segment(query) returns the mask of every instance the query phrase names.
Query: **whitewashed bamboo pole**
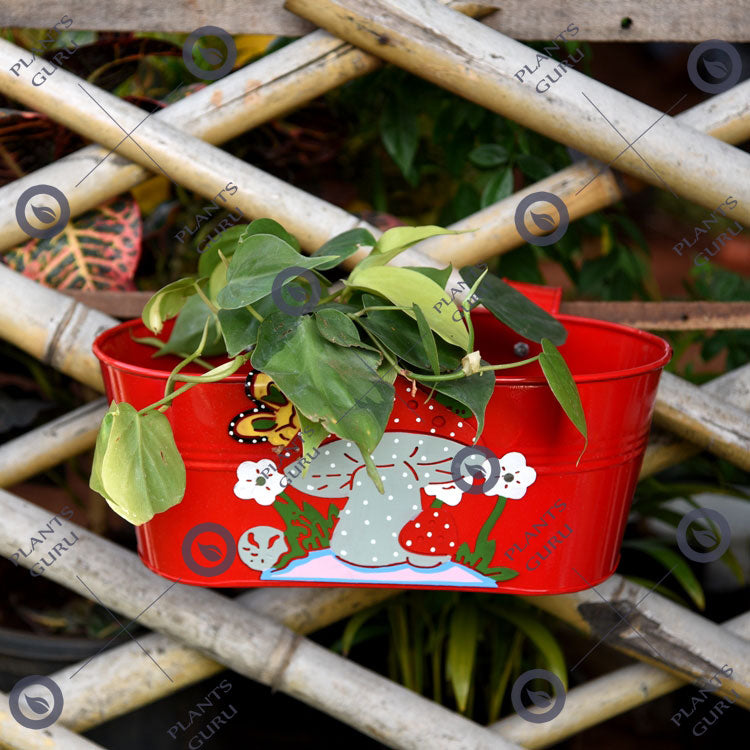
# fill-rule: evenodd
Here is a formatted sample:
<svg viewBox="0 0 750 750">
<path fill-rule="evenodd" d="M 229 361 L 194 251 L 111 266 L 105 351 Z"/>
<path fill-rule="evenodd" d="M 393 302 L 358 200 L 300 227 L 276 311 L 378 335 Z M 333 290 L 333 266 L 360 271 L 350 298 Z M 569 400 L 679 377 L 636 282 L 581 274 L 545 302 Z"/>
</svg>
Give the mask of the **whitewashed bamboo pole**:
<svg viewBox="0 0 750 750">
<path fill-rule="evenodd" d="M 91 350 L 92 342 L 98 334 L 118 324 L 114 318 L 89 308 L 54 290 L 43 286 L 0 264 L 0 336 L 44 363 L 100 391 L 104 390 L 99 364 Z"/>
<path fill-rule="evenodd" d="M 84 136 L 109 148 L 116 148 L 120 154 L 212 200 L 231 182 L 238 186 L 237 192 L 226 201 L 249 217 L 272 216 L 285 226 L 304 247 L 315 249 L 332 236 L 357 226 L 375 229 L 345 211 L 258 169 L 218 148 L 187 134 L 158 118 L 149 118 L 137 107 L 61 69 L 55 70 L 53 85 L 35 87 L 28 76 L 16 76 L 8 69 L 26 51 L 9 42 L 0 39 L 0 92 L 46 114 Z M 80 164 L 79 180 L 97 165 L 95 159 L 87 159 Z M 75 202 L 75 190 L 66 200 Z M 136 130 L 132 137 L 124 136 Z"/>
<path fill-rule="evenodd" d="M 652 431 L 650 440 L 641 469 L 640 478 L 648 476 L 678 463 L 700 452 L 701 448 L 690 442 L 681 441 L 670 434 L 662 431 Z M 741 367 L 717 377 L 699 387 L 701 392 L 720 399 L 726 404 L 750 413 L 750 363 Z"/>
<path fill-rule="evenodd" d="M 707 393 L 697 386 L 668 372 L 663 372 L 659 382 L 654 422 L 696 445 L 708 450 L 745 469 L 750 471 L 750 413 Z"/>
<path fill-rule="evenodd" d="M 286 7 L 343 39 L 541 133 L 607 163 L 617 158 L 617 169 L 657 185 L 713 210 L 730 195 L 738 198 L 737 217 L 742 223 L 750 222 L 750 196 L 747 177 L 750 172 L 750 155 L 699 133 L 652 108 L 577 72 L 574 68 L 562 68 L 562 73 L 552 74 L 559 64 L 548 59 L 537 66 L 537 52 L 436 2 L 421 0 L 287 0 Z M 547 93 L 537 93 L 534 83 L 548 73 L 556 80 Z M 526 66 L 538 73 L 515 75 Z"/>
<path fill-rule="evenodd" d="M 722 627 L 658 594 L 616 574 L 594 587 L 566 595 L 523 597 L 528 602 L 550 613 L 591 637 L 642 661 L 665 670 L 686 681 L 708 680 L 726 664 L 734 670 L 730 676 L 723 676 L 717 694 L 728 697 L 746 708 L 750 708 L 750 641 Z"/>
<path fill-rule="evenodd" d="M 155 656 L 172 681 L 167 681 L 148 659 L 143 658 L 143 652 L 137 644 L 129 642 L 108 651 L 105 659 L 93 661 L 72 680 L 68 681 L 63 712 L 59 721 L 67 727 L 80 732 L 155 701 L 222 671 L 225 667 L 187 645 L 165 635 L 154 633 L 140 638 L 139 643 L 147 652 Z M 245 593 L 234 599 L 234 603 L 271 618 L 304 635 L 319 629 L 397 594 L 396 589 L 362 589 L 353 588 L 264 588 Z M 67 675 L 76 671 L 84 662 L 50 676 L 60 684 L 67 679 Z"/>
<path fill-rule="evenodd" d="M 95 442 L 100 424 L 107 410 L 107 400 L 103 398 L 89 403 L 67 414 L 10 441 L 0 445 L 0 487 L 7 487 L 20 482 L 40 472 L 55 466 L 67 459 L 89 449 Z"/>
<path fill-rule="evenodd" d="M 319 30 L 217 81 L 152 115 L 151 119 L 168 124 L 211 144 L 222 143 L 266 121 L 298 107 L 331 89 L 381 66 L 380 61 L 323 31 Z M 82 149 L 0 188 L 0 251 L 28 239 L 15 219 L 15 207 L 21 193 L 31 186 L 43 184 L 56 186 L 68 198 L 73 218 L 153 176 L 154 165 L 149 169 L 129 161 L 118 153 L 109 157 L 82 183 L 78 184 L 90 169 L 107 156 L 109 149 L 94 144 Z M 238 179 L 233 175 L 225 175 L 226 181 Z"/>
<path fill-rule="evenodd" d="M 634 664 L 593 679 L 567 692 L 564 708 L 554 720 L 540 724 L 532 724 L 514 714 L 492 724 L 491 728 L 507 739 L 516 742 L 526 748 L 545 748 L 587 729 L 685 686 L 686 682 L 666 672 L 646 664 Z M 750 639 L 750 613 L 746 613 L 724 623 L 721 627 L 746 639 Z M 686 709 L 690 708 L 687 700 Z"/>
<path fill-rule="evenodd" d="M 17 723 L 10 714 L 8 696 L 0 692 L 0 750 L 107 750 L 100 745 L 78 735 L 63 726 L 59 721 L 44 730 L 26 728 Z"/>
<path fill-rule="evenodd" d="M 62 528 L 70 539 L 75 532 L 78 540 L 68 546 L 44 572 L 45 576 L 88 598 L 97 597 L 104 606 L 201 650 L 204 654 L 243 675 L 291 695 L 335 717 L 391 747 L 420 750 L 426 747 L 469 750 L 519 748 L 490 731 L 308 640 L 278 622 L 243 607 L 209 589 L 170 583 L 145 568 L 134 554 L 67 521 Z M 0 530 L 0 555 L 12 556 L 36 530 L 46 526 L 50 513 L 0 489 L 0 505 L 3 521 Z M 19 563 L 29 567 L 51 551 L 56 540 L 51 538 Z M 64 680 L 61 689 L 65 696 L 67 686 Z M 8 719 L 0 713 L 0 722 Z"/>
</svg>

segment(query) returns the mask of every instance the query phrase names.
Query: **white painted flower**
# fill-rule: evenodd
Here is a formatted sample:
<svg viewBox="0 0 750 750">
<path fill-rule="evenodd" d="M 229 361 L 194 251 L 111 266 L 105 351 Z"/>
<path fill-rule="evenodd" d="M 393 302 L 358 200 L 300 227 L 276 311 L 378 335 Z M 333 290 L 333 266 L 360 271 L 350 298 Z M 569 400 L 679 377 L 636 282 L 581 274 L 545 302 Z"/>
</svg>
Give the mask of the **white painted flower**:
<svg viewBox="0 0 750 750">
<path fill-rule="evenodd" d="M 442 502 L 452 506 L 458 505 L 463 495 L 463 491 L 456 484 L 454 480 L 443 484 L 430 484 L 425 486 L 424 490 L 427 495 L 433 496 Z"/>
<path fill-rule="evenodd" d="M 484 494 L 501 496 L 511 499 L 519 499 L 524 496 L 528 487 L 536 481 L 536 471 L 531 467 L 527 466 L 525 456 L 517 451 L 506 454 L 499 459 L 500 467 L 500 476 L 493 487 L 485 489 Z M 484 460 L 482 467 L 485 476 L 490 476 L 491 470 L 489 460 Z"/>
<path fill-rule="evenodd" d="M 269 459 L 263 459 L 257 462 L 247 461 L 240 464 L 237 469 L 238 482 L 234 485 L 234 494 L 239 498 L 245 500 L 255 500 L 258 504 L 266 506 L 271 505 L 286 486 L 288 481 L 284 474 L 278 472 L 275 463 Z"/>
</svg>

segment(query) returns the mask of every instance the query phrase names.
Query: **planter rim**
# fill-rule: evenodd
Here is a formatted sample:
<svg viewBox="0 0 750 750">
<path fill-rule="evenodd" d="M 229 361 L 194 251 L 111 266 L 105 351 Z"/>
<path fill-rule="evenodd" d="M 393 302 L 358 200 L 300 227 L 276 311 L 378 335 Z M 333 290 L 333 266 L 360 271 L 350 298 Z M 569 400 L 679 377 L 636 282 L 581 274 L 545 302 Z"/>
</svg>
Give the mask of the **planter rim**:
<svg viewBox="0 0 750 750">
<path fill-rule="evenodd" d="M 571 315 L 557 314 L 553 316 L 562 323 L 569 322 L 584 322 L 588 325 L 624 334 L 651 344 L 661 349 L 661 354 L 651 361 L 634 367 L 586 374 L 573 375 L 573 380 L 577 383 L 590 383 L 622 379 L 639 375 L 662 368 L 669 362 L 672 352 L 671 347 L 667 341 L 651 333 L 618 323 Z M 143 324 L 139 317 L 124 322 L 101 333 L 93 342 L 92 349 L 95 355 L 102 363 L 129 373 L 164 381 L 169 377 L 169 372 L 132 364 L 105 353 L 102 349 L 104 342 L 127 330 Z M 527 376 L 495 375 L 496 384 L 547 385 L 544 376 Z M 221 383 L 244 383 L 248 374 L 239 372 L 225 378 Z M 472 310 L 472 315 L 491 316 L 490 312 L 484 308 L 479 307 Z"/>
</svg>

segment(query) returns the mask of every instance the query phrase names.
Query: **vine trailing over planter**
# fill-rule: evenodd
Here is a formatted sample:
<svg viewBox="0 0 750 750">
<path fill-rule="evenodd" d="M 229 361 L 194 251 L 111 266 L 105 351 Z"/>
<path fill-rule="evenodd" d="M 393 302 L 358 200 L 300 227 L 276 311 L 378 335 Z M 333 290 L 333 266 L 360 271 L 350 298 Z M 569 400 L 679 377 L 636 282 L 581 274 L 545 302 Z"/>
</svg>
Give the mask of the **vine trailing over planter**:
<svg viewBox="0 0 750 750">
<path fill-rule="evenodd" d="M 143 310 L 143 322 L 155 335 L 161 332 L 166 320 L 177 317 L 167 343 L 157 338 L 136 339 L 159 349 L 154 356 L 173 354 L 183 357 L 168 377 L 163 398 L 139 411 L 127 403 L 113 403 L 103 421 L 96 444 L 91 483 L 117 513 L 137 525 L 183 500 L 186 471 L 165 413 L 176 396 L 198 384 L 216 382 L 236 372 L 252 357 L 252 368 L 267 375 L 298 412 L 304 453 L 313 452 L 331 434 L 357 444 L 374 485 L 384 491 L 371 456 L 382 438 L 393 407 L 397 374 L 440 394 L 440 398 L 472 412 L 477 422 L 476 443 L 483 429 L 485 409 L 494 389 L 494 372 L 538 361 L 554 396 L 587 443 L 586 421 L 575 382 L 556 346 L 564 344 L 567 333 L 557 320 L 503 281 L 471 266 L 461 270 L 469 299 L 478 300 L 494 317 L 525 338 L 542 344 L 541 353 L 520 361 L 489 364 L 475 347 L 471 316 L 443 314 L 440 305 L 453 268 L 390 267 L 387 263 L 416 242 L 435 235 L 455 233 L 435 226 L 392 228 L 377 240 L 365 229 L 353 229 L 331 239 L 309 257 L 302 255 L 297 240 L 270 218 L 226 230 L 200 259 L 197 277 L 177 280 L 155 293 Z M 373 249 L 342 282 L 334 283 L 322 275 L 367 246 Z M 205 375 L 186 375 L 181 372 L 191 362 L 207 368 Z M 201 358 L 220 355 L 230 359 L 214 368 Z"/>
</svg>

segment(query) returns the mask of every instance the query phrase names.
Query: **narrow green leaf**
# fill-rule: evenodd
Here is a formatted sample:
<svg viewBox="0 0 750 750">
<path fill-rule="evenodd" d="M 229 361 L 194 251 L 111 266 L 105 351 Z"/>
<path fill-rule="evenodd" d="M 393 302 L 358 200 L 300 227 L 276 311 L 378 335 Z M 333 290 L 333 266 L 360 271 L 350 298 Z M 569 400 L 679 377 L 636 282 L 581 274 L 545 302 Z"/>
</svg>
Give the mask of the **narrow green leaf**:
<svg viewBox="0 0 750 750">
<path fill-rule="evenodd" d="M 400 359 L 422 370 L 428 370 L 431 366 L 419 334 L 416 321 L 401 311 L 379 310 L 370 310 L 366 316 L 358 318 L 358 323 L 373 335 Z M 455 371 L 460 365 L 462 352 L 441 338 L 435 339 L 442 371 Z M 388 302 L 366 293 L 362 298 L 364 306 L 369 307 Z"/>
<path fill-rule="evenodd" d="M 587 427 L 586 420 L 577 386 L 563 357 L 551 342 L 543 337 L 542 342 L 543 350 L 540 354 L 539 361 L 546 379 L 555 397 L 562 407 L 569 419 L 586 440 L 581 456 L 588 446 Z"/>
<path fill-rule="evenodd" d="M 543 337 L 560 346 L 565 342 L 567 335 L 565 328 L 551 315 L 497 277 L 488 274 L 476 290 L 476 294 L 480 301 L 497 319 L 524 337 L 533 341 L 540 342 Z M 481 274 L 478 268 L 470 266 L 460 270 L 461 277 L 471 286 Z"/>
<path fill-rule="evenodd" d="M 310 420 L 305 415 L 298 411 L 297 414 L 301 427 L 301 431 L 303 455 L 308 455 L 314 452 L 319 446 L 329 435 L 328 431 L 323 427 L 321 423 Z M 306 472 L 307 466 L 304 467 Z"/>
<path fill-rule="evenodd" d="M 471 163 L 480 168 L 484 169 L 497 167 L 506 164 L 508 160 L 508 150 L 499 144 L 482 144 L 471 151 L 468 157 Z"/>
<path fill-rule="evenodd" d="M 550 630 L 535 617 L 529 614 L 506 607 L 493 606 L 492 609 L 503 618 L 509 621 L 525 634 L 543 655 L 547 668 L 561 680 L 566 690 L 568 681 L 564 654 L 557 640 Z"/>
<path fill-rule="evenodd" d="M 432 331 L 420 307 L 415 303 L 413 306 L 413 310 L 417 323 L 422 343 L 431 365 L 434 375 L 440 375 L 440 367 L 437 349 Z"/>
<path fill-rule="evenodd" d="M 482 193 L 481 200 L 481 207 L 484 208 L 497 202 L 507 197 L 512 194 L 514 181 L 512 168 L 508 167 L 493 174 L 487 183 Z"/>
<path fill-rule="evenodd" d="M 405 312 L 412 317 L 416 317 L 411 309 L 413 304 L 418 304 L 424 313 L 432 330 L 448 342 L 466 350 L 469 340 L 468 332 L 463 322 L 454 320 L 451 315 L 435 310 L 433 306 L 442 298 L 445 291 L 432 280 L 414 271 L 397 267 L 373 267 L 363 271 L 348 281 L 347 285 L 373 292 L 387 298 L 396 305 L 408 308 Z"/>
<path fill-rule="evenodd" d="M 364 247 L 375 247 L 376 241 L 370 232 L 362 228 L 355 228 L 338 235 L 329 240 L 314 253 L 312 257 L 328 256 L 334 258 L 317 267 L 321 271 L 333 268 Z"/>
<path fill-rule="evenodd" d="M 643 552 L 659 562 L 674 576 L 695 604 L 701 610 L 705 610 L 705 597 L 702 587 L 682 555 L 654 540 L 646 539 L 625 540 L 622 545 L 626 548 L 635 549 Z"/>
<path fill-rule="evenodd" d="M 325 309 L 316 312 L 314 316 L 318 329 L 322 336 L 332 343 L 346 347 L 362 345 L 358 331 L 355 325 L 347 315 L 334 309 Z"/>
<path fill-rule="evenodd" d="M 479 614 L 475 605 L 468 600 L 462 600 L 453 612 L 450 623 L 446 663 L 446 668 L 459 711 L 463 713 L 466 709 L 473 677 L 479 638 Z"/>
<path fill-rule="evenodd" d="M 417 149 L 419 138 L 418 125 L 416 112 L 413 106 L 405 106 L 393 99 L 388 98 L 380 120 L 380 131 L 383 143 L 387 151 L 407 178 L 410 176 L 414 157 Z"/>
<path fill-rule="evenodd" d="M 184 496 L 186 480 L 185 466 L 175 443 L 170 424 L 163 414 L 155 410 L 140 414 L 130 404 L 112 404 L 97 441 L 91 487 L 102 495 L 114 511 L 131 523 L 139 525 L 149 521 L 156 513 L 164 511 L 180 502 Z"/>
<path fill-rule="evenodd" d="M 359 612 L 350 617 L 344 629 L 341 640 L 341 650 L 344 656 L 348 656 L 357 635 L 361 627 L 375 615 L 382 611 L 382 605 L 378 605 Z"/>
</svg>

